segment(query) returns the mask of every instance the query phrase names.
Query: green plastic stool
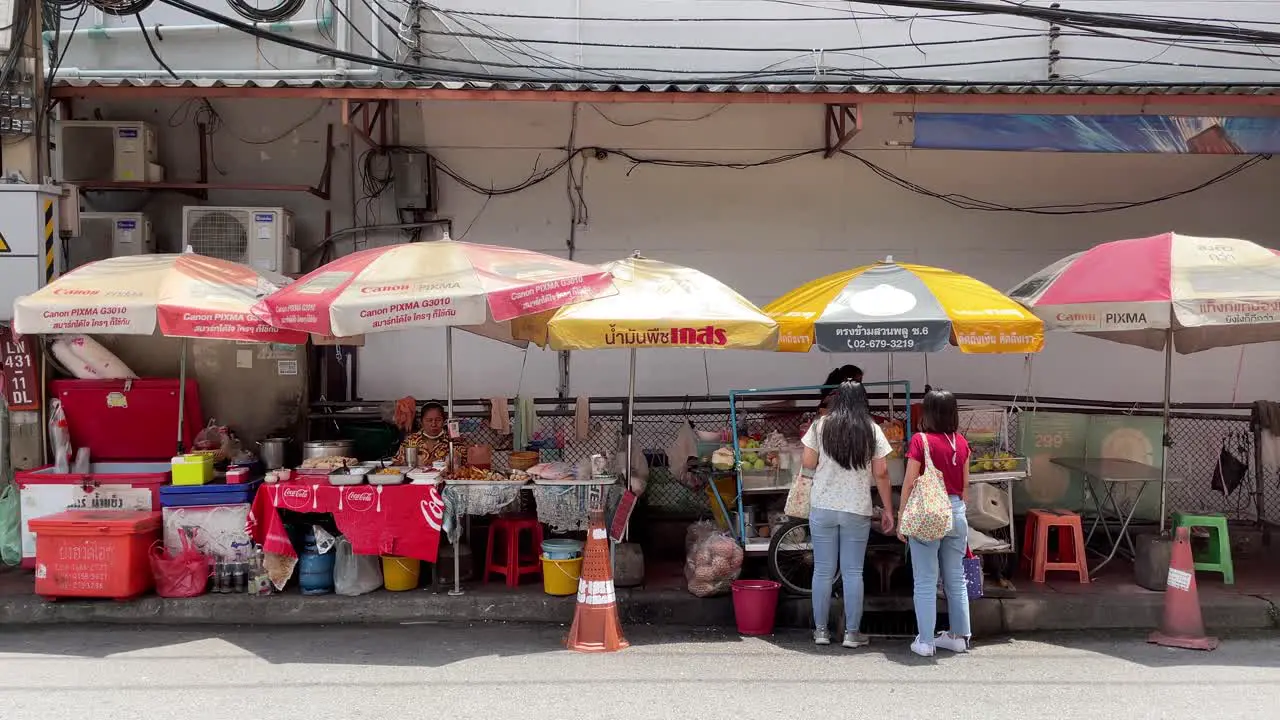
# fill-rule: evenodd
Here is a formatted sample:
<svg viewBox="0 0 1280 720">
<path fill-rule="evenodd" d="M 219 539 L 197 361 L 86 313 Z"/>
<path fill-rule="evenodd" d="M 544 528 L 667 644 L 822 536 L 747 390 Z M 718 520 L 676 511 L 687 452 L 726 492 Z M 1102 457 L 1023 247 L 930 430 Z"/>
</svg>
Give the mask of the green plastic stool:
<svg viewBox="0 0 1280 720">
<path fill-rule="evenodd" d="M 1209 547 L 1194 553 L 1194 570 L 1199 571 L 1221 572 L 1225 585 L 1234 585 L 1234 571 L 1226 517 L 1222 515 L 1202 515 L 1174 513 L 1173 517 L 1174 527 L 1199 528 L 1209 528 Z"/>
</svg>

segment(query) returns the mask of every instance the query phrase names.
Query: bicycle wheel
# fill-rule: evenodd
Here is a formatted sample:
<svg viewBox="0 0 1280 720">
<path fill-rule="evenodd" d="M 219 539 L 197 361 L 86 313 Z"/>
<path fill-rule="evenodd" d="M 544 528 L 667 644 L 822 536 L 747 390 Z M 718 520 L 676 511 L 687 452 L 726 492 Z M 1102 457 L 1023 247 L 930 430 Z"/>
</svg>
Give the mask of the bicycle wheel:
<svg viewBox="0 0 1280 720">
<path fill-rule="evenodd" d="M 768 572 L 773 579 L 781 584 L 789 593 L 797 595 L 812 595 L 813 559 L 813 548 L 807 519 L 794 519 L 779 527 L 772 537 L 767 557 Z M 838 570 L 835 585 L 839 586 Z"/>
</svg>

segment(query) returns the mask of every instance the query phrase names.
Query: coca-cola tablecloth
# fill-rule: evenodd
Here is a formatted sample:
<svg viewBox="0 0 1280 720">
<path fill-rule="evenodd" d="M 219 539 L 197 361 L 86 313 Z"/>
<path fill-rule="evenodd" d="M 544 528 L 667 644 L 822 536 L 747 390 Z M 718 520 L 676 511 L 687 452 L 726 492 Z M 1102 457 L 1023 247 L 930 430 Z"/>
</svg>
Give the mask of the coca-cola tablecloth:
<svg viewBox="0 0 1280 720">
<path fill-rule="evenodd" d="M 370 555 L 396 555 L 434 563 L 437 559 L 444 509 L 443 498 L 435 486 L 414 484 L 383 486 L 362 485 L 342 487 L 297 480 L 291 482 L 262 486 L 256 495 L 249 522 L 254 541 L 262 545 L 264 552 L 296 557 L 278 510 L 285 509 L 307 513 L 332 513 L 339 531 L 351 542 L 354 553 Z"/>
</svg>

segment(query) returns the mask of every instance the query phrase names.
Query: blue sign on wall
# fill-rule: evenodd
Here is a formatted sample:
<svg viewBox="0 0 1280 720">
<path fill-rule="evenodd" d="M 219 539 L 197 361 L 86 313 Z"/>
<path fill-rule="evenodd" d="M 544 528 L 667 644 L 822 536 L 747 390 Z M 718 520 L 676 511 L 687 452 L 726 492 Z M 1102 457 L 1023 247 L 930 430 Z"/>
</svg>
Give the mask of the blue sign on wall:
<svg viewBox="0 0 1280 720">
<path fill-rule="evenodd" d="M 1046 151 L 1086 153 L 1254 154 L 1280 153 L 1280 118 L 1260 117 L 1165 116 L 1155 115 L 1052 115 L 953 113 L 915 113 L 913 148 L 990 151 Z"/>
</svg>

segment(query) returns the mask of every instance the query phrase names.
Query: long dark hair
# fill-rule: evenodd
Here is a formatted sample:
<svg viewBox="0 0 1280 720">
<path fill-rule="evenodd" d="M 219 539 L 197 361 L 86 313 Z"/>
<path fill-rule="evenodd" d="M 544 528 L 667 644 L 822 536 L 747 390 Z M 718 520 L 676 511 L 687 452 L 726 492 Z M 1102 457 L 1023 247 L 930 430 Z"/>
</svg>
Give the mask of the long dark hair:
<svg viewBox="0 0 1280 720">
<path fill-rule="evenodd" d="M 874 424 L 869 411 L 869 404 L 865 390 L 861 384 L 853 381 L 845 381 L 831 393 L 829 414 L 822 420 L 821 435 L 822 451 L 831 458 L 841 467 L 847 470 L 861 469 L 867 466 L 873 457 L 876 439 Z"/>
<path fill-rule="evenodd" d="M 955 396 L 949 391 L 938 389 L 931 389 L 924 395 L 922 406 L 921 431 L 928 433 L 951 434 L 958 432 L 959 423 L 958 406 Z"/>
<path fill-rule="evenodd" d="M 819 393 L 819 407 L 827 407 L 828 399 L 837 389 L 840 384 L 851 381 L 861 383 L 863 379 L 863 370 L 857 366 L 849 364 L 836 368 L 829 373 Z"/>
</svg>

